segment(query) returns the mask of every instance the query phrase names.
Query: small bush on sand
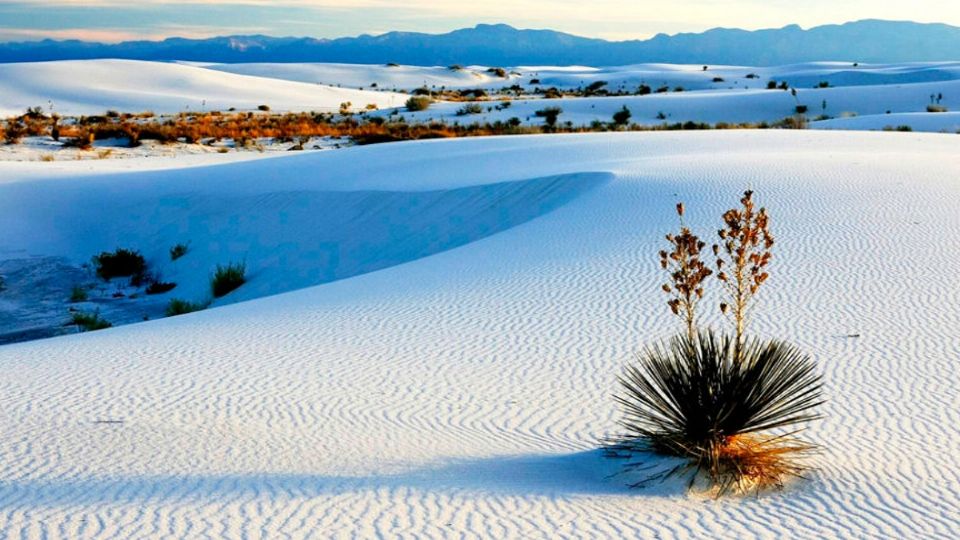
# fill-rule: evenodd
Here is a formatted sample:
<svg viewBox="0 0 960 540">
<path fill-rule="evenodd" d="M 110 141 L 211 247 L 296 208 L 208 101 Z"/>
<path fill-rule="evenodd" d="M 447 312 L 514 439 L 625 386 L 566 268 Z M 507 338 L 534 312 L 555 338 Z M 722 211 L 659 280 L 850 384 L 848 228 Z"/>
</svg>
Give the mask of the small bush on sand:
<svg viewBox="0 0 960 540">
<path fill-rule="evenodd" d="M 74 137 L 64 142 L 63 145 L 66 148 L 76 148 L 82 150 L 88 150 L 92 149 L 95 139 L 95 134 L 89 130 L 83 129 L 78 131 Z"/>
<path fill-rule="evenodd" d="M 556 126 L 559 115 L 564 111 L 558 107 L 547 107 L 549 108 L 542 109 L 535 112 L 535 116 L 543 118 L 547 126 L 552 128 Z"/>
<path fill-rule="evenodd" d="M 927 105 L 927 112 L 932 113 L 945 113 L 950 111 L 947 107 L 940 105 Z"/>
<path fill-rule="evenodd" d="M 748 309 L 766 279 L 773 241 L 765 208 L 756 209 L 749 190 L 741 200 L 741 206 L 724 212 L 719 244 L 712 247 L 717 260 L 716 276 L 727 294 L 719 309 L 732 319 L 735 331 L 731 336 L 696 328 L 696 307 L 705 294 L 704 282 L 712 273 L 700 259 L 705 244 L 683 224 L 684 205 L 676 207 L 681 219 L 681 233 L 666 236 L 673 249 L 660 252 L 661 265 L 669 274 L 670 282 L 662 288 L 670 297 L 668 304 L 674 314 L 682 318 L 686 331 L 668 342 L 647 347 L 619 379 L 621 388 L 615 399 L 623 409 L 622 431 L 607 447 L 610 456 L 628 458 L 647 452 L 679 459 L 678 463 L 651 473 L 651 465 L 643 460 L 627 462 L 625 472 L 649 472 L 635 487 L 674 476 L 687 477 L 690 487 L 704 477 L 718 495 L 782 487 L 786 478 L 801 476 L 808 468 L 802 460 L 817 448 L 795 437 L 805 423 L 821 418 L 815 409 L 823 402 L 821 379 L 812 360 L 790 344 L 775 340 L 764 341 L 744 335 Z"/>
<path fill-rule="evenodd" d="M 620 126 L 626 125 L 632 117 L 631 111 L 624 105 L 621 110 L 617 111 L 613 116 L 613 120 L 615 125 Z"/>
<path fill-rule="evenodd" d="M 90 313 L 77 311 L 77 312 L 72 313 L 71 320 L 72 324 L 76 325 L 81 332 L 84 332 L 100 330 L 112 327 L 111 323 L 101 317 L 98 311 Z"/>
<path fill-rule="evenodd" d="M 136 279 L 142 279 L 146 272 L 147 265 L 145 260 L 139 251 L 118 248 L 113 252 L 103 252 L 93 258 L 94 267 L 98 276 L 104 280 L 108 280 L 117 277 L 130 277 Z"/>
<path fill-rule="evenodd" d="M 78 303 L 87 301 L 89 296 L 87 288 L 78 285 L 73 287 L 71 293 L 69 300 L 72 303 Z"/>
<path fill-rule="evenodd" d="M 163 294 L 172 290 L 177 287 L 176 283 L 157 281 L 153 281 L 146 287 L 145 292 L 148 295 L 156 295 Z"/>
<path fill-rule="evenodd" d="M 170 248 L 169 253 L 171 261 L 175 261 L 181 258 L 186 255 L 189 251 L 189 243 L 179 243 Z"/>
<path fill-rule="evenodd" d="M 459 109 L 456 114 L 459 116 L 474 115 L 483 113 L 483 108 L 480 104 L 474 103 L 468 103 Z"/>
<path fill-rule="evenodd" d="M 190 302 L 182 299 L 171 299 L 167 306 L 164 314 L 168 317 L 178 316 L 203 310 L 207 308 L 207 304 Z"/>
<path fill-rule="evenodd" d="M 240 287 L 246 282 L 245 273 L 245 263 L 232 263 L 226 266 L 218 265 L 216 270 L 211 280 L 211 287 L 214 298 L 220 298 L 226 295 Z"/>
<path fill-rule="evenodd" d="M 413 96 L 406 101 L 405 105 L 408 111 L 414 112 L 427 110 L 432 103 L 432 99 L 428 97 L 424 96 Z"/>
</svg>

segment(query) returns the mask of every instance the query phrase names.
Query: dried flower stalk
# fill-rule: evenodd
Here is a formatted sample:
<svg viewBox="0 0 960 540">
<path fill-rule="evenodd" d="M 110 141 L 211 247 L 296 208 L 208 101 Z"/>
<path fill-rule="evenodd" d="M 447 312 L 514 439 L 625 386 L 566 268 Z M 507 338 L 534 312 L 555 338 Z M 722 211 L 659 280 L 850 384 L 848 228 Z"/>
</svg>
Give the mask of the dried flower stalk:
<svg viewBox="0 0 960 540">
<path fill-rule="evenodd" d="M 696 307 L 704 295 L 703 281 L 713 273 L 701 259 L 701 252 L 706 245 L 684 225 L 684 204 L 679 202 L 677 209 L 681 227 L 678 235 L 668 234 L 665 239 L 673 246 L 670 252 L 663 250 L 659 253 L 661 267 L 669 273 L 670 281 L 661 288 L 671 297 L 667 303 L 673 313 L 683 319 L 686 325 L 688 335 L 692 340 L 696 333 Z"/>
<path fill-rule="evenodd" d="M 769 218 L 765 208 L 760 208 L 757 212 L 752 197 L 754 192 L 747 190 L 741 200 L 741 208 L 730 209 L 723 215 L 724 227 L 718 233 L 722 243 L 713 246 L 714 253 L 717 258 L 718 279 L 723 283 L 729 296 L 729 301 L 720 304 L 721 311 L 732 316 L 736 330 L 736 360 L 740 359 L 744 333 L 750 303 L 762 284 L 770 277 L 766 270 L 770 262 L 774 239 L 769 230 Z"/>
</svg>

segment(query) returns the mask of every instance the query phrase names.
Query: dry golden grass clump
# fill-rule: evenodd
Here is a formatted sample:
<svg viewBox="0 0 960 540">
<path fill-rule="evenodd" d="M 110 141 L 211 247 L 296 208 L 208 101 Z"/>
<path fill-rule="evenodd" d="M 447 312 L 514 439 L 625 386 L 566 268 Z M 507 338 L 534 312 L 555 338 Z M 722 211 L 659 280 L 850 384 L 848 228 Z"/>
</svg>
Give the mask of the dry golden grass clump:
<svg viewBox="0 0 960 540">
<path fill-rule="evenodd" d="M 718 495 L 783 487 L 786 478 L 801 477 L 808 468 L 805 458 L 817 447 L 796 437 L 806 423 L 821 418 L 815 409 L 823 403 L 821 378 L 813 361 L 795 347 L 779 340 L 762 340 L 745 336 L 748 309 L 760 286 L 767 281 L 773 241 L 766 209 L 755 209 L 752 191 L 745 192 L 740 206 L 723 214 L 724 228 L 719 231 L 721 243 L 713 247 L 717 260 L 717 277 L 729 299 L 721 305 L 722 312 L 730 314 L 735 331 L 730 335 L 696 328 L 695 306 L 704 298 L 704 281 L 713 273 L 699 259 L 705 244 L 683 224 L 684 205 L 676 207 L 681 219 L 681 233 L 667 236 L 673 251 L 660 251 L 660 262 L 672 281 L 663 289 L 673 296 L 668 303 L 673 313 L 682 316 L 687 331 L 669 341 L 645 348 L 619 379 L 621 388 L 615 399 L 623 409 L 622 432 L 606 445 L 611 456 L 630 458 L 651 453 L 680 459 L 680 463 L 631 484 L 637 486 L 674 476 L 686 476 L 691 487 L 704 477 Z M 625 472 L 651 471 L 648 459 L 626 464 Z"/>
</svg>

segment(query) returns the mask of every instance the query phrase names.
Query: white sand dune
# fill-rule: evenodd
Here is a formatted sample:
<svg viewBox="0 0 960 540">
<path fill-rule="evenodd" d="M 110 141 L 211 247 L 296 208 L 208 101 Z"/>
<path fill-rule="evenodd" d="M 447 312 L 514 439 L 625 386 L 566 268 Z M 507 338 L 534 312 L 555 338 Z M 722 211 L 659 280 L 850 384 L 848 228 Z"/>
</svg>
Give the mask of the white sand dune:
<svg viewBox="0 0 960 540">
<path fill-rule="evenodd" d="M 729 123 L 744 123 L 775 122 L 796 114 L 798 104 L 808 107 L 807 118 L 812 119 L 822 114 L 834 117 L 858 115 L 883 116 L 888 114 L 921 113 L 917 116 L 899 119 L 920 131 L 929 126 L 926 117 L 942 114 L 925 112 L 932 96 L 943 94 L 941 105 L 955 111 L 960 108 L 960 80 L 900 85 L 853 86 L 817 89 L 800 89 L 796 98 L 790 92 L 779 90 L 710 90 L 637 96 L 514 100 L 509 108 L 498 110 L 492 107 L 497 103 L 489 103 L 482 113 L 464 116 L 458 115 L 463 103 L 437 103 L 425 111 L 414 113 L 404 112 L 405 117 L 419 121 L 436 120 L 456 121 L 462 123 L 504 121 L 516 116 L 525 124 L 541 125 L 545 120 L 536 116 L 536 111 L 551 107 L 559 107 L 563 111 L 558 118 L 559 123 L 571 122 L 575 126 L 587 125 L 596 120 L 609 123 L 615 113 L 625 106 L 632 112 L 631 122 L 643 125 L 684 122 Z M 891 118 L 888 122 L 870 123 L 868 129 L 881 129 L 887 125 L 900 123 Z M 941 122 L 946 118 L 932 119 Z"/>
<path fill-rule="evenodd" d="M 487 67 L 463 67 L 456 69 L 445 67 L 407 66 L 324 63 L 248 63 L 246 64 L 218 64 L 204 65 L 209 69 L 224 72 L 308 83 L 333 85 L 354 88 L 367 88 L 375 84 L 377 88 L 387 90 L 392 89 L 411 90 L 422 87 L 471 88 L 508 86 L 513 83 L 510 78 L 503 78 L 487 72 Z"/>
<path fill-rule="evenodd" d="M 900 123 L 883 115 L 912 115 L 899 119 L 918 131 L 955 131 L 945 117 L 927 118 L 926 108 L 933 100 L 952 111 L 960 110 L 960 63 L 928 63 L 854 66 L 850 63 L 812 63 L 764 68 L 729 66 L 702 66 L 651 64 L 607 68 L 526 66 L 516 68 L 506 80 L 486 72 L 485 67 L 471 66 L 457 71 L 442 67 L 329 64 L 218 64 L 202 65 L 112 60 L 0 64 L 0 115 L 20 114 L 28 107 L 41 106 L 65 114 L 100 114 L 109 109 L 131 112 L 150 110 L 159 113 L 228 109 L 251 110 L 265 104 L 278 111 L 336 111 L 341 103 L 350 102 L 356 111 L 375 104 L 385 116 L 400 108 L 404 118 L 422 121 L 437 120 L 463 123 L 505 121 L 515 117 L 528 126 L 544 122 L 534 113 L 546 107 L 562 107 L 559 122 L 582 126 L 595 121 L 610 122 L 614 113 L 626 105 L 633 114 L 631 122 L 643 125 L 684 122 L 729 123 L 775 122 L 795 114 L 798 105 L 807 106 L 810 119 L 823 115 L 837 120 L 822 127 L 873 130 Z M 645 96 L 599 97 L 554 100 L 518 99 L 508 108 L 497 111 L 490 102 L 482 114 L 458 115 L 463 103 L 437 103 L 424 112 L 410 113 L 403 110 L 407 95 L 386 90 L 428 87 L 498 89 L 505 86 L 581 88 L 605 80 L 608 90 L 634 92 L 640 84 L 670 88 L 670 92 Z M 764 89 L 769 80 L 786 81 L 800 92 L 796 98 L 786 91 Z M 876 117 L 872 120 L 847 121 L 853 115 Z M 813 89 L 822 81 L 831 84 L 830 88 Z"/>
<path fill-rule="evenodd" d="M 855 130 L 859 131 L 870 130 L 880 130 L 907 126 L 916 131 L 931 132 L 960 133 L 960 112 L 934 113 L 900 113 L 839 118 L 811 123 L 811 127 L 818 129 Z"/>
<path fill-rule="evenodd" d="M 67 115 L 102 114 L 109 109 L 125 112 L 152 111 L 158 113 L 176 113 L 186 111 L 225 110 L 232 107 L 242 110 L 254 110 L 261 105 L 267 105 L 276 110 L 315 111 L 337 111 L 343 102 L 351 102 L 356 109 L 362 109 L 368 104 L 386 107 L 402 105 L 407 98 L 403 94 L 364 91 L 230 74 L 182 64 L 120 60 L 89 60 L 28 63 L 0 64 L 0 115 L 22 114 L 28 107 L 40 106 Z"/>
<path fill-rule="evenodd" d="M 424 86 L 438 88 L 499 88 L 515 84 L 569 89 L 587 86 L 598 81 L 604 81 L 611 90 L 635 90 L 641 83 L 654 87 L 666 86 L 672 89 L 680 85 L 689 90 L 764 88 L 769 80 L 786 81 L 797 88 L 811 88 L 825 81 L 834 86 L 866 86 L 950 81 L 960 79 L 960 62 L 884 64 L 855 64 L 848 62 L 813 62 L 809 63 L 769 67 L 729 66 L 709 66 L 705 71 L 702 65 L 648 64 L 596 68 L 587 66 L 521 66 L 507 69 L 511 76 L 506 79 L 491 75 L 484 66 L 468 66 L 460 70 L 452 70 L 446 67 L 397 66 L 323 63 L 282 63 L 204 64 L 203 67 L 219 71 L 301 82 L 340 85 L 353 88 L 368 87 L 375 82 L 379 88 L 412 90 Z M 757 77 L 748 79 L 749 74 Z"/>
<path fill-rule="evenodd" d="M 144 214 L 178 202 L 234 255 L 247 246 L 213 224 L 228 213 L 205 202 L 247 196 L 263 205 L 262 217 L 292 213 L 287 242 L 307 246 L 336 225 L 336 216 L 316 215 L 316 226 L 297 213 L 292 193 L 380 193 L 387 208 L 382 219 L 403 222 L 403 209 L 385 202 L 400 193 L 443 194 L 435 202 L 450 209 L 443 227 L 463 224 L 502 206 L 487 191 L 512 181 L 521 199 L 508 201 L 500 232 L 423 257 L 315 287 L 180 317 L 63 338 L 0 347 L 0 529 L 13 538 L 245 537 L 746 538 L 947 538 L 960 521 L 960 376 L 958 360 L 960 189 L 955 135 L 780 131 L 577 135 L 404 143 L 153 174 L 103 173 L 59 164 L 54 180 L 42 164 L 4 165 L 7 178 L 0 186 L 0 243 L 40 255 L 67 249 L 87 236 L 64 229 L 58 243 L 47 226 L 104 219 L 98 242 L 115 241 L 109 219 L 143 213 L 141 246 L 167 242 L 165 227 L 183 222 L 183 212 Z M 677 329 L 657 291 L 662 278 L 655 258 L 665 232 L 676 226 L 673 204 L 685 200 L 691 226 L 708 232 L 745 187 L 753 187 L 774 218 L 776 264 L 756 314 L 755 332 L 791 340 L 813 355 L 823 368 L 829 402 L 806 436 L 825 446 L 817 474 L 777 495 L 717 501 L 686 493 L 675 483 L 633 492 L 596 451 L 597 439 L 614 430 L 618 414 L 611 398 L 616 376 L 638 348 Z M 564 202 L 536 210 L 536 220 L 513 220 L 509 210 L 534 204 L 558 188 L 568 190 Z M 51 217 L 18 209 L 11 193 L 49 193 Z M 287 267 L 257 252 L 248 263 Z M 97 209 L 64 204 L 81 194 Z M 453 195 L 463 189 L 478 190 L 475 202 Z"/>
</svg>

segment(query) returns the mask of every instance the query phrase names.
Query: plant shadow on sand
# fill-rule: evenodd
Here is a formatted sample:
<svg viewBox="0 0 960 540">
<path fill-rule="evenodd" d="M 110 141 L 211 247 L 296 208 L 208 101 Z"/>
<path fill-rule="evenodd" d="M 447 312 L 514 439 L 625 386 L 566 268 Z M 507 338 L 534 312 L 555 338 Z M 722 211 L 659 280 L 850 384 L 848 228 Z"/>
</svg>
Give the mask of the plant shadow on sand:
<svg viewBox="0 0 960 540">
<path fill-rule="evenodd" d="M 655 484 L 641 490 L 631 490 L 622 476 L 614 476 L 620 464 L 606 457 L 601 449 L 570 454 L 500 457 L 457 461 L 441 465 L 416 468 L 403 473 L 363 476 L 336 476 L 301 474 L 258 474 L 159 476 L 79 479 L 71 480 L 36 480 L 0 482 L 0 508 L 23 507 L 50 507 L 142 503 L 152 501 L 201 501 L 248 500 L 252 498 L 313 498 L 368 491 L 408 489 L 458 496 L 474 494 L 510 497 L 542 497 L 560 499 L 585 496 L 662 497 L 682 495 L 686 490 L 680 481 Z"/>
</svg>

